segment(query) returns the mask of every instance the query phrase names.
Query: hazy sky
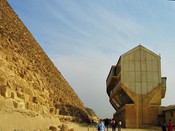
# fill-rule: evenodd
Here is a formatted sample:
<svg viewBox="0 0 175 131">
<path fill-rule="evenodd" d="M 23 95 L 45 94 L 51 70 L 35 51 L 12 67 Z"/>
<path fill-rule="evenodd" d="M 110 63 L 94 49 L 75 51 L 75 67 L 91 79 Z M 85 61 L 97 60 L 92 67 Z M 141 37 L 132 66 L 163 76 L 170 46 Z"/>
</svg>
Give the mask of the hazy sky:
<svg viewBox="0 0 175 131">
<path fill-rule="evenodd" d="M 115 112 L 110 103 L 106 91 L 106 79 L 112 64 L 115 65 L 122 54 L 133 48 L 141 43 L 144 46 L 157 54 L 161 54 L 161 60 L 162 76 L 167 76 L 167 89 L 165 98 L 162 101 L 162 105 L 168 105 L 175 104 L 175 97 L 174 93 L 175 83 L 175 8 L 175 2 L 164 0 L 7 0 L 18 15 L 53 62 L 78 95 L 83 102 L 85 106 L 92 108 L 99 117 L 108 118 L 112 117 L 113 113 Z"/>
</svg>

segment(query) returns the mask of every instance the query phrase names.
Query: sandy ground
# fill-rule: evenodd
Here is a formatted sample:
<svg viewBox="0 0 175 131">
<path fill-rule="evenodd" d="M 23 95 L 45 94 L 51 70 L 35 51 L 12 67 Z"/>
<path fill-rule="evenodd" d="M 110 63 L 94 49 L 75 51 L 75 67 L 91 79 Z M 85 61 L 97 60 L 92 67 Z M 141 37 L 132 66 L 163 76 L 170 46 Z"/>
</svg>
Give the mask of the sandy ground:
<svg viewBox="0 0 175 131">
<path fill-rule="evenodd" d="M 160 131 L 162 130 L 149 129 L 127 129 L 123 128 L 125 129 L 121 129 L 121 131 Z M 94 129 L 90 128 L 91 129 L 85 128 L 80 128 L 82 127 L 78 128 L 75 128 L 74 131 L 97 131 L 97 129 L 93 128 Z M 112 129 L 107 130 L 110 131 L 112 131 Z M 107 131 L 106 129 L 105 131 Z M 117 129 L 116 131 L 118 131 Z"/>
<path fill-rule="evenodd" d="M 45 116 L 31 112 L 26 111 L 22 110 L 21 111 L 17 110 L 2 109 L 0 112 L 0 131 L 49 131 L 49 127 L 52 126 L 56 126 L 56 127 L 63 124 L 67 125 L 70 128 L 68 129 L 74 128 L 74 131 L 96 131 L 98 130 L 94 127 L 83 126 L 79 124 L 75 123 L 67 122 L 60 122 L 58 118 L 51 117 L 49 116 Z M 154 129 L 129 129 L 123 128 L 122 131 L 160 131 L 160 128 Z M 112 131 L 111 127 L 110 129 L 109 127 L 108 131 Z M 104 130 L 107 131 L 107 130 L 108 129 Z"/>
<path fill-rule="evenodd" d="M 83 126 L 79 124 L 75 123 L 67 122 L 60 122 L 58 118 L 45 115 L 47 116 L 40 115 L 42 114 L 37 114 L 33 112 L 29 112 L 25 110 L 17 110 L 13 109 L 13 110 L 5 108 L 1 108 L 0 113 L 0 131 L 49 131 L 49 127 L 52 126 L 58 126 L 64 124 L 70 128 L 68 129 L 74 128 L 74 131 L 96 131 L 98 130 L 94 127 Z M 157 129 L 127 129 L 123 128 L 122 131 L 160 131 Z M 112 131 L 112 129 L 110 127 L 108 131 Z M 108 129 L 104 130 L 107 131 L 107 130 Z"/>
<path fill-rule="evenodd" d="M 75 123 L 67 122 L 60 122 L 58 116 L 54 116 L 46 113 L 40 113 L 34 112 L 24 109 L 18 109 L 14 108 L 13 103 L 14 102 L 10 99 L 5 99 L 1 97 L 0 98 L 0 131 L 49 131 L 49 127 L 52 126 L 58 127 L 59 126 L 65 124 L 69 129 L 74 128 L 74 131 L 96 131 L 98 130 L 94 127 L 83 126 L 79 124 Z M 123 128 L 122 131 L 160 131 L 160 128 L 152 129 L 127 129 Z M 110 127 L 108 131 L 112 131 L 112 129 Z M 108 129 L 104 130 L 107 131 L 107 130 Z"/>
<path fill-rule="evenodd" d="M 121 131 L 161 131 L 160 127 L 159 129 L 130 129 L 122 128 Z M 74 131 L 97 131 L 97 130 L 94 126 L 93 128 L 83 127 L 79 126 L 81 127 L 76 127 L 75 126 Z M 109 127 L 108 131 L 112 131 L 111 127 L 110 129 Z M 107 129 L 104 130 L 107 131 Z M 118 131 L 118 129 L 115 130 Z"/>
<path fill-rule="evenodd" d="M 73 123 L 68 123 L 70 122 L 64 124 L 70 125 L 68 126 L 74 128 L 74 131 L 96 131 L 98 130 L 94 127 L 89 127 L 85 126 L 87 127 L 83 126 Z M 155 127 L 151 129 L 136 129 L 122 128 L 121 131 L 161 131 L 161 128 L 159 127 Z M 112 131 L 111 127 L 110 129 L 109 127 L 108 131 Z M 107 131 L 107 129 L 104 130 Z M 118 129 L 115 130 L 118 131 Z"/>
</svg>

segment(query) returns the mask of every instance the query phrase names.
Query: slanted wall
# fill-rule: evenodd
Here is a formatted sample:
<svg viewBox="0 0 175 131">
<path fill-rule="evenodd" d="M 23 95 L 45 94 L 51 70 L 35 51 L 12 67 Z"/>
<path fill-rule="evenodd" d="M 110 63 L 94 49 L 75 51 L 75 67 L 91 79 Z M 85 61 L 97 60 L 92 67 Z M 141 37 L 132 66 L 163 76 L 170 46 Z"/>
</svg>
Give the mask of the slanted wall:
<svg viewBox="0 0 175 131">
<path fill-rule="evenodd" d="M 14 11 L 10 6 L 6 0 L 0 0 L 0 95 L 10 99 L 10 98 L 14 99 L 14 106 L 17 108 L 24 108 L 35 111 L 41 112 L 47 109 L 53 113 L 58 114 L 57 110 L 54 109 L 66 106 L 65 108 L 71 107 L 71 109 L 78 109 L 80 110 L 73 114 L 73 110 L 67 111 L 67 115 L 72 115 L 77 116 L 80 118 L 89 119 L 88 116 L 89 115 L 83 103 L 74 90 L 64 78 L 59 70 L 55 66 L 41 47 L 24 24 L 19 18 Z M 83 116 L 80 115 L 82 111 Z"/>
<path fill-rule="evenodd" d="M 132 91 L 137 94 L 146 94 L 152 90 L 156 87 L 161 83 L 161 79 L 160 60 L 160 56 L 157 55 L 142 47 L 140 47 L 135 50 L 131 52 L 125 54 L 121 56 L 121 71 L 122 73 L 121 78 L 121 82 L 128 88 Z"/>
</svg>

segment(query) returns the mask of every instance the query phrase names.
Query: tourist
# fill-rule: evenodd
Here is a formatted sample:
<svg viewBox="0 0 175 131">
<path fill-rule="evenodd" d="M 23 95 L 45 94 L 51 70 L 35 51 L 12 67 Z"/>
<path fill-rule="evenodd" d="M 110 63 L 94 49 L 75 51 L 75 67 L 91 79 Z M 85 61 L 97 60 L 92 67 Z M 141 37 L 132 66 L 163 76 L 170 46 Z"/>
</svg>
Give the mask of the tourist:
<svg viewBox="0 0 175 131">
<path fill-rule="evenodd" d="M 115 119 L 112 119 L 111 121 L 112 131 L 115 131 L 116 129 L 116 123 Z"/>
<path fill-rule="evenodd" d="M 100 122 L 98 122 L 96 126 L 97 130 L 100 131 Z"/>
<path fill-rule="evenodd" d="M 167 127 L 166 121 L 164 121 L 162 125 L 162 131 L 166 131 L 166 127 Z"/>
<path fill-rule="evenodd" d="M 96 126 L 98 130 L 99 131 L 105 131 L 105 127 L 104 123 L 102 119 L 101 118 L 98 124 L 97 122 L 97 126 Z"/>
<path fill-rule="evenodd" d="M 172 120 L 170 119 L 168 124 L 167 125 L 168 131 L 173 131 L 174 124 L 170 121 Z"/>
<path fill-rule="evenodd" d="M 122 123 L 119 119 L 118 126 L 118 131 L 121 131 Z"/>
<path fill-rule="evenodd" d="M 105 127 L 107 130 L 108 131 L 108 128 L 110 119 L 107 118 L 105 119 L 104 120 Z"/>
</svg>

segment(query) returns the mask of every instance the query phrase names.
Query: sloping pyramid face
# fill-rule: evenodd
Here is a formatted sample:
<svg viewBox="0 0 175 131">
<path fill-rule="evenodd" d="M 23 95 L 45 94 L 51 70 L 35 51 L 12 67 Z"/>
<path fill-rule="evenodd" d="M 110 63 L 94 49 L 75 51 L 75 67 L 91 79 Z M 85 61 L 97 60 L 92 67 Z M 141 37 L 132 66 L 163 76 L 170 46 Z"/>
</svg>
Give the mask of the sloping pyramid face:
<svg viewBox="0 0 175 131">
<path fill-rule="evenodd" d="M 16 104 L 15 103 L 16 108 L 25 108 L 36 111 L 40 110 L 43 106 L 49 109 L 52 107 L 68 104 L 69 105 L 75 106 L 83 110 L 85 108 L 82 102 L 78 96 L 69 84 L 64 78 L 51 61 L 25 26 L 15 13 L 6 0 L 0 0 L 0 95 L 1 95 L 7 98 L 13 98 Z M 23 104 L 19 104 L 19 101 L 23 102 Z"/>
</svg>

